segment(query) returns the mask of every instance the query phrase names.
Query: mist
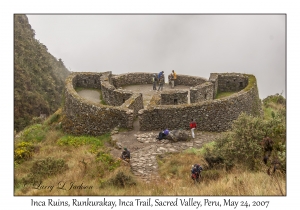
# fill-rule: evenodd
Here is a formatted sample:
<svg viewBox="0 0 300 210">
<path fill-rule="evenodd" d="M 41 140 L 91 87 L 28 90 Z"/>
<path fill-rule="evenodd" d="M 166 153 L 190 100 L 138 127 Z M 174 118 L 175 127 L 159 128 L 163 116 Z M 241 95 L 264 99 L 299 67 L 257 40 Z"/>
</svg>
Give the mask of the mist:
<svg viewBox="0 0 300 210">
<path fill-rule="evenodd" d="M 35 38 L 48 47 L 49 52 L 58 59 L 61 58 L 68 69 L 74 72 L 96 72 L 111 71 L 115 74 L 131 72 L 152 72 L 157 73 L 164 70 L 167 75 L 173 70 L 178 74 L 200 76 L 208 79 L 211 73 L 234 72 L 252 74 L 256 76 L 259 90 L 260 99 L 278 93 L 286 97 L 286 15 L 167 15 L 152 15 L 27 15 L 30 23 L 36 34 Z"/>
</svg>

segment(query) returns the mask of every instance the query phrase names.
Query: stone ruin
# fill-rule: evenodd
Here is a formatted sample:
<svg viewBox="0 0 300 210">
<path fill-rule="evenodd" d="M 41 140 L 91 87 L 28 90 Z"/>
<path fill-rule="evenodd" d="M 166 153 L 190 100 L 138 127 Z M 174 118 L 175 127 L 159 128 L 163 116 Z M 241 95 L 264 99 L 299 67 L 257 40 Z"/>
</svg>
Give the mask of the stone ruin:
<svg viewBox="0 0 300 210">
<path fill-rule="evenodd" d="M 189 129 L 189 122 L 192 118 L 196 120 L 198 126 L 198 130 L 214 132 L 220 132 L 228 130 L 231 126 L 233 120 L 237 119 L 242 112 L 256 116 L 261 115 L 261 103 L 258 94 L 258 90 L 255 76 L 246 74 L 236 73 L 211 73 L 209 79 L 195 76 L 183 75 L 177 75 L 176 85 L 184 85 L 190 87 L 189 91 L 172 89 L 153 96 L 148 105 L 144 107 L 142 93 L 138 93 L 122 89 L 121 86 L 132 85 L 139 85 L 152 84 L 152 79 L 153 73 L 131 73 L 115 75 L 110 72 L 102 72 L 98 73 L 86 72 L 81 72 L 77 73 L 73 73 L 66 79 L 65 94 L 65 98 L 63 110 L 65 116 L 62 123 L 62 127 L 65 132 L 77 135 L 100 135 L 112 131 L 116 126 L 129 129 L 133 128 L 133 123 L 135 119 L 139 119 L 140 130 L 144 131 L 161 130 L 168 127 L 170 130 Z M 101 91 L 104 104 L 93 102 L 83 98 L 74 89 L 79 87 L 86 88 L 95 88 Z M 227 97 L 216 99 L 216 93 L 234 91 L 235 93 Z"/>
</svg>

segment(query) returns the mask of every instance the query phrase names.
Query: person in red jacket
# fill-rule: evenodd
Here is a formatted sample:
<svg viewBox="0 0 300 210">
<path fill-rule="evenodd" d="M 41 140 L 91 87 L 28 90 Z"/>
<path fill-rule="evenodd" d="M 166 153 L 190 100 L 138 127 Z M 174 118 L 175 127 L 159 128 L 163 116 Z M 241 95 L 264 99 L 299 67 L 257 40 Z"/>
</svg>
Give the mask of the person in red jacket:
<svg viewBox="0 0 300 210">
<path fill-rule="evenodd" d="M 197 126 L 196 122 L 192 119 L 191 118 L 190 127 L 192 135 L 192 138 L 196 138 L 195 137 L 194 131 Z"/>
</svg>

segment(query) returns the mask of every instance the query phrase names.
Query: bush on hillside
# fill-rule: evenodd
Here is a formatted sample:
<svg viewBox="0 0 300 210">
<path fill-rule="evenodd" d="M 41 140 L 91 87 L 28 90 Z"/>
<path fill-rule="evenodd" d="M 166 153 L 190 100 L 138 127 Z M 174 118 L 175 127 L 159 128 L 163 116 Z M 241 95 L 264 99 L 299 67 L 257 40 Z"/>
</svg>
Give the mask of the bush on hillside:
<svg viewBox="0 0 300 210">
<path fill-rule="evenodd" d="M 136 185 L 136 183 L 134 179 L 133 180 L 132 176 L 124 174 L 123 172 L 119 171 L 116 175 L 116 176 L 110 179 L 107 183 L 113 185 L 117 187 L 124 188 L 124 187 Z"/>
<path fill-rule="evenodd" d="M 14 161 L 19 164 L 26 160 L 29 160 L 32 156 L 36 148 L 32 143 L 28 142 L 25 142 L 23 141 L 17 144 L 16 144 L 14 152 Z"/>
<path fill-rule="evenodd" d="M 219 158 L 223 160 L 222 164 L 228 169 L 237 164 L 242 164 L 247 168 L 251 170 L 256 170 L 260 169 L 263 163 L 264 150 L 261 144 L 262 139 L 267 136 L 274 140 L 274 149 L 272 154 L 272 158 L 277 158 L 278 160 L 278 155 L 281 154 L 281 159 L 284 160 L 283 155 L 285 155 L 285 147 L 279 146 L 277 145 L 281 144 L 285 144 L 286 131 L 285 121 L 286 120 L 277 115 L 270 120 L 264 120 L 261 118 L 250 116 L 246 114 L 242 113 L 237 120 L 233 122 L 232 131 L 223 136 L 217 140 L 215 145 L 213 149 L 208 151 L 205 155 L 205 158 Z"/>
<path fill-rule="evenodd" d="M 38 160 L 34 162 L 32 167 L 31 167 L 29 175 L 22 180 L 24 184 L 32 184 L 41 182 L 42 180 L 55 175 L 63 172 L 67 170 L 68 166 L 63 159 L 55 159 L 50 157 L 45 159 Z"/>
<path fill-rule="evenodd" d="M 41 124 L 35 124 L 26 128 L 22 133 L 21 139 L 28 142 L 40 142 L 45 139 L 48 128 L 44 126 Z"/>
<path fill-rule="evenodd" d="M 286 103 L 286 99 L 281 95 L 277 94 L 275 95 L 271 95 L 266 98 L 262 100 L 263 104 L 265 107 L 269 107 L 269 106 L 271 103 L 284 105 L 285 107 Z"/>
</svg>

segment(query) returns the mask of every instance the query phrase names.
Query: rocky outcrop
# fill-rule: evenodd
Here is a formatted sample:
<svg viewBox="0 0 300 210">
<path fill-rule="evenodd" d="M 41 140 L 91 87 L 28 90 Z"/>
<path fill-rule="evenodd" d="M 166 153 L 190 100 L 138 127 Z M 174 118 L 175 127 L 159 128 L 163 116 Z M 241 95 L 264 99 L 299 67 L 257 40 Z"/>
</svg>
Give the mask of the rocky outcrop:
<svg viewBox="0 0 300 210">
<path fill-rule="evenodd" d="M 191 139 L 188 132 L 183 130 L 173 130 L 171 131 L 170 131 L 168 136 L 165 138 L 167 139 L 175 142 L 180 141 L 187 141 Z"/>
</svg>

